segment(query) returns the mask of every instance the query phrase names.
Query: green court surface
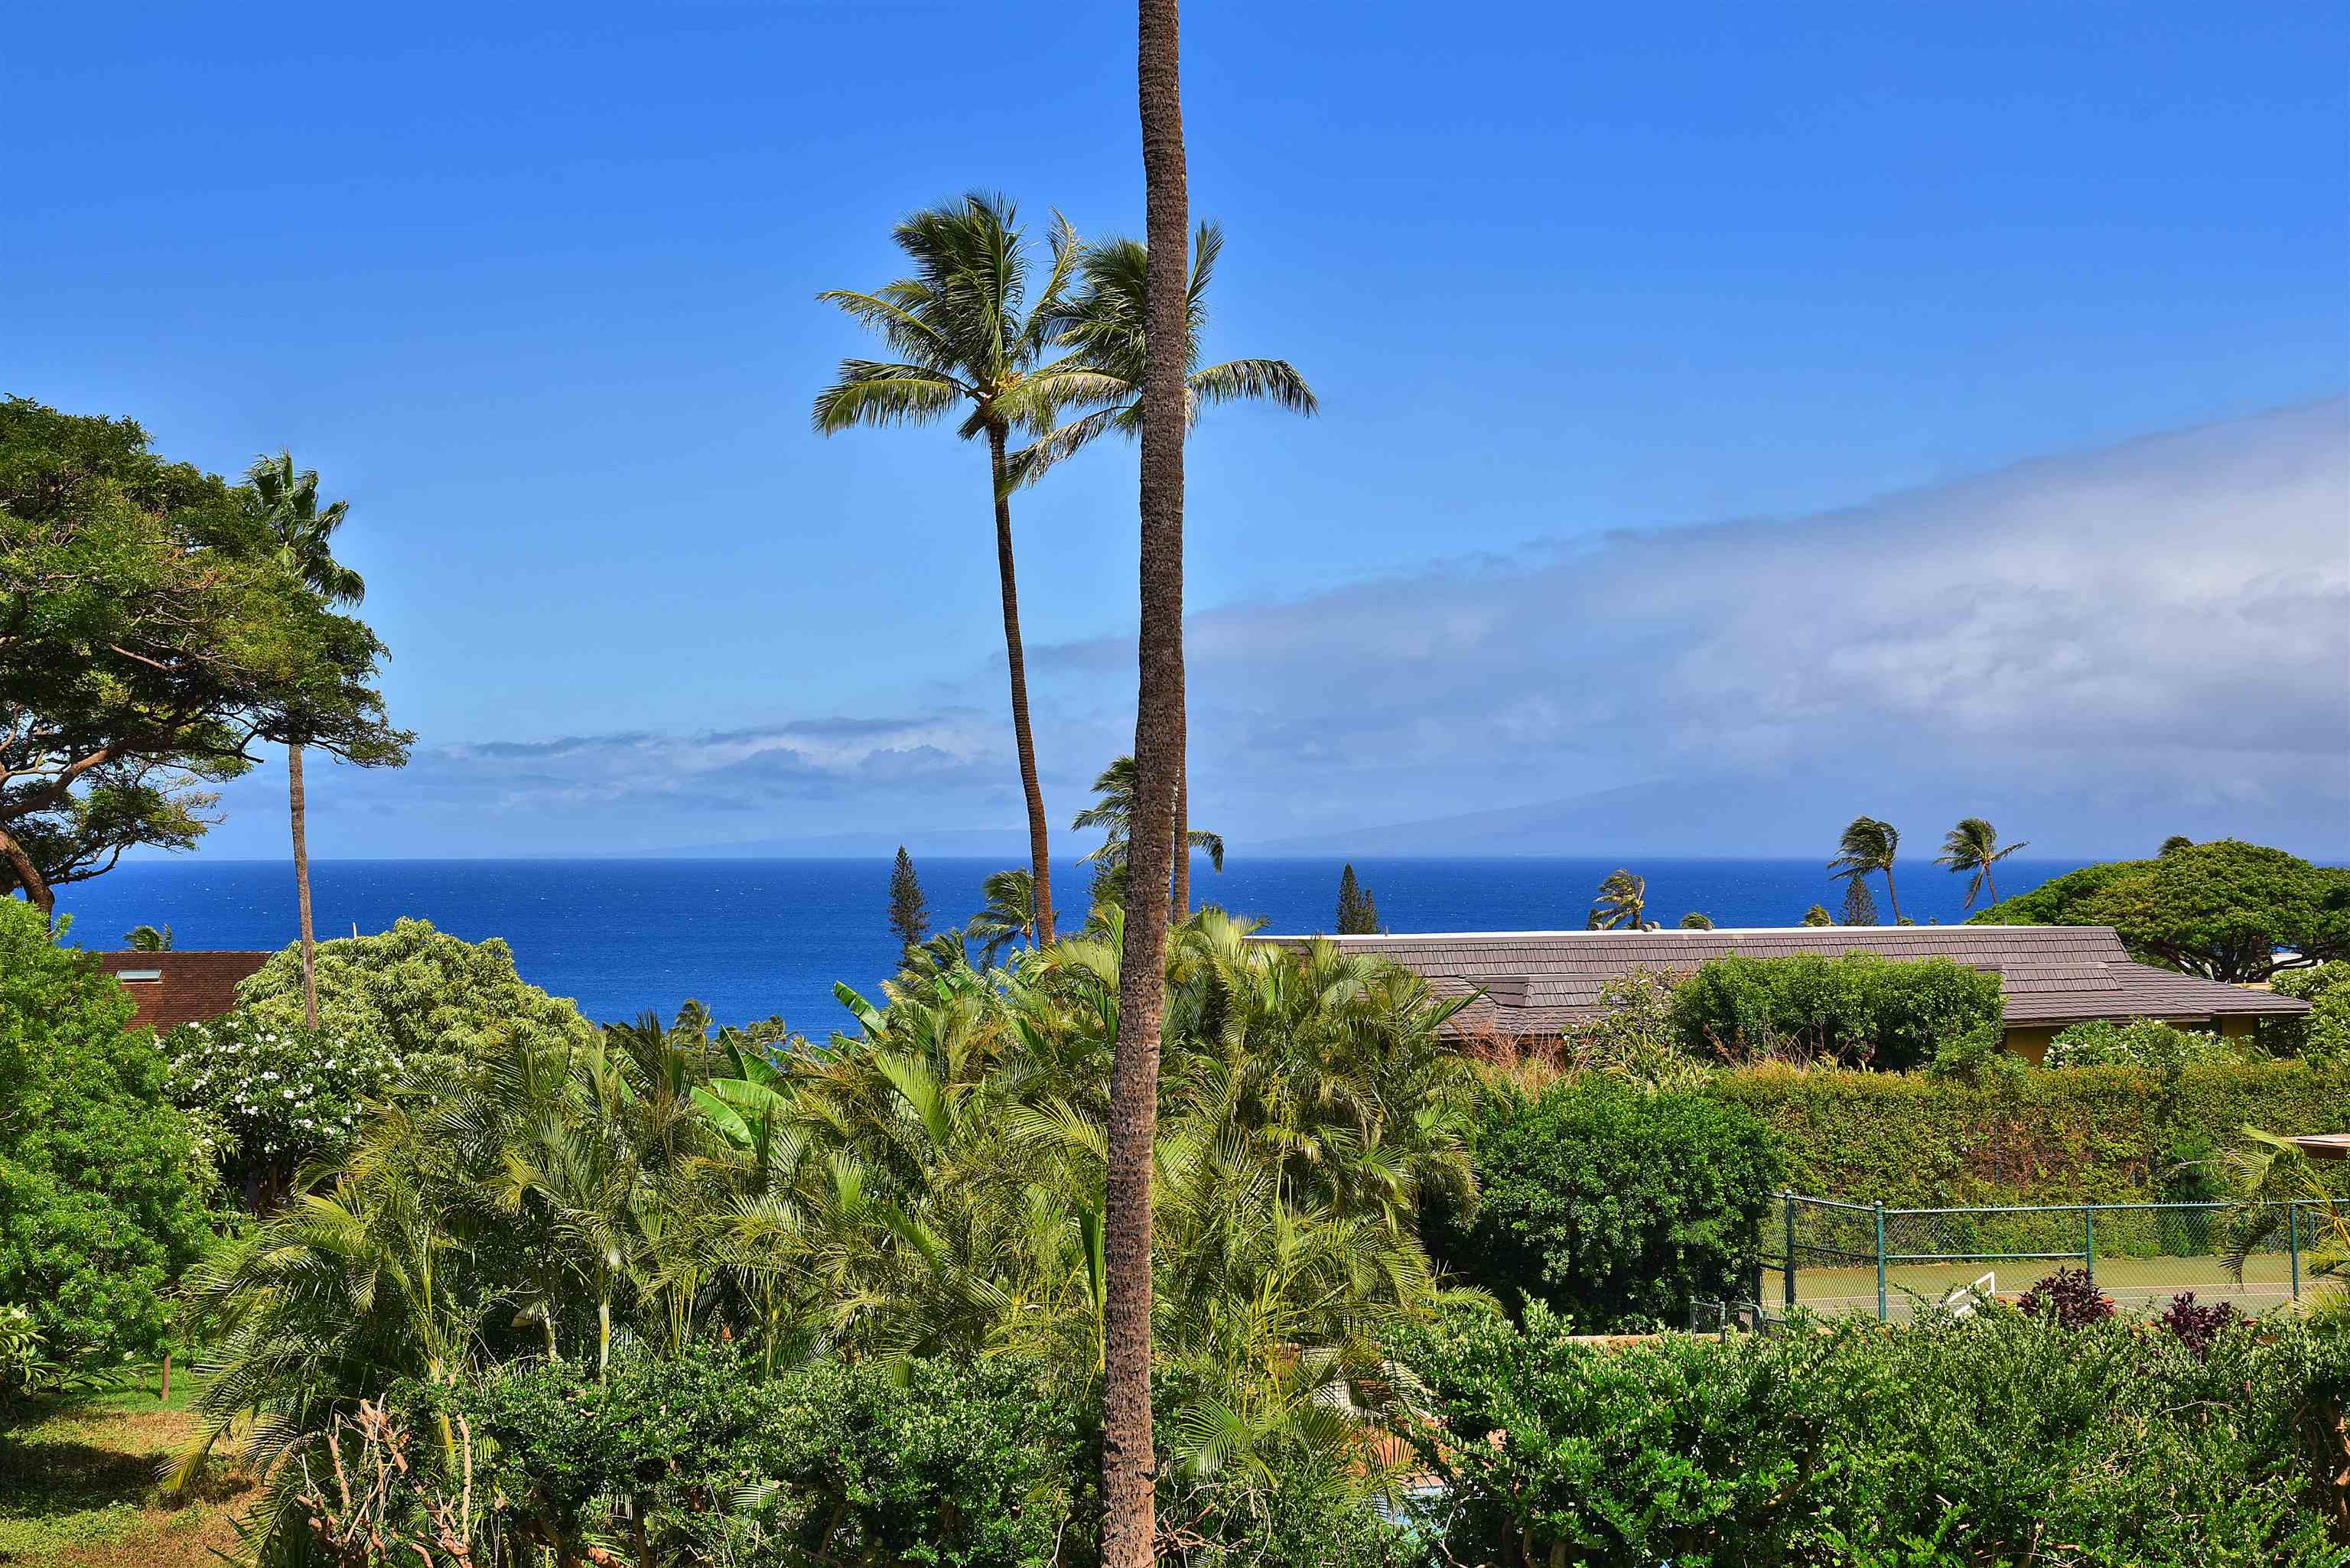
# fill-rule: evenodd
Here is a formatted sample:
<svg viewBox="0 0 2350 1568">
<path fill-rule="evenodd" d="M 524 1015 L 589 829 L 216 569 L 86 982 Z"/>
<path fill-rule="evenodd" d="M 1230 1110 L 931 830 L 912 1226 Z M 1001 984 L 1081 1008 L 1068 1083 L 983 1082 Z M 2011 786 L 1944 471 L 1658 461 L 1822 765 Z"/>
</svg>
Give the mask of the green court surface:
<svg viewBox="0 0 2350 1568">
<path fill-rule="evenodd" d="M 2291 1302 L 2292 1260 L 2286 1252 L 2254 1253 L 2247 1261 L 2241 1283 L 2231 1278 L 2222 1259 L 2210 1255 L 2097 1259 L 2096 1284 L 2125 1309 L 2163 1305 L 2176 1293 L 2191 1291 L 2199 1302 L 2230 1301 L 2247 1313 L 2270 1310 Z M 1886 1272 L 1887 1315 L 1909 1316 L 1916 1304 L 1911 1293 L 1931 1303 L 1992 1273 L 1992 1293 L 2009 1301 L 2059 1267 L 2079 1267 L 2077 1260 L 2054 1259 L 2046 1261 L 1889 1264 Z M 1824 1314 L 1858 1310 L 1874 1315 L 1877 1307 L 1877 1271 L 1871 1266 L 1800 1269 L 1797 1273 L 1797 1304 Z M 1765 1291 L 1776 1293 L 1783 1286 L 1776 1272 L 1766 1274 Z M 1774 1293 L 1762 1304 L 1777 1308 L 1783 1298 Z"/>
</svg>

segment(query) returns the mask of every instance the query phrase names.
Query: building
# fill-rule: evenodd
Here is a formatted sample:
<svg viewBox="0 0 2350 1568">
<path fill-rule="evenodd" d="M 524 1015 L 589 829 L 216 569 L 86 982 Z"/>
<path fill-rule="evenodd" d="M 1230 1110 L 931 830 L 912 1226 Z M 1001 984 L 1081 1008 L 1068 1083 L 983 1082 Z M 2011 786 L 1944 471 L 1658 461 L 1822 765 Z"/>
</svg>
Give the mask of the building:
<svg viewBox="0 0 2350 1568">
<path fill-rule="evenodd" d="M 1328 938 L 1347 950 L 1375 951 L 1424 975 L 1439 993 L 1477 997 L 1451 1023 L 1459 1034 L 1525 1042 L 1555 1040 L 1568 1025 L 1598 1014 L 1600 986 L 1632 971 L 1686 971 L 1732 953 L 1758 957 L 1868 952 L 1896 961 L 1942 957 L 1999 976 L 2005 997 L 2006 1041 L 2011 1049 L 2037 1063 L 2057 1031 L 2083 1021 L 2153 1019 L 2236 1037 L 2250 1033 L 2262 1017 L 2305 1013 L 2307 1003 L 2262 989 L 2220 983 L 2132 961 L 2111 927 L 1964 925 L 1407 934 Z M 1305 938 L 1267 936 L 1257 940 L 1295 943 Z"/>
<path fill-rule="evenodd" d="M 160 1032 L 188 1022 L 210 1022 L 234 1008 L 237 983 L 259 970 L 271 954 L 265 951 L 221 950 L 166 950 L 162 951 L 109 951 L 94 954 L 101 967 L 117 977 L 137 1007 L 132 1024 L 150 1026 Z"/>
</svg>

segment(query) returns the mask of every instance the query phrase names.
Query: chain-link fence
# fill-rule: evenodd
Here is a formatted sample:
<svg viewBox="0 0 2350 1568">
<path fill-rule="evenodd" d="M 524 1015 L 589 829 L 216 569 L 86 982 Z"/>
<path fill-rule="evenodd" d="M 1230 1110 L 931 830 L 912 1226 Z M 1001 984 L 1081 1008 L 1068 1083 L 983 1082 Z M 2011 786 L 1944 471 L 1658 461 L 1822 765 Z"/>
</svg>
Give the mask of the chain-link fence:
<svg viewBox="0 0 2350 1568">
<path fill-rule="evenodd" d="M 1897 1210 L 1782 1192 L 1775 1219 L 1766 1223 L 1759 1300 L 1765 1311 L 1801 1306 L 1822 1313 L 1866 1312 L 1885 1319 L 1908 1318 L 1921 1306 L 1946 1302 L 1963 1307 L 1974 1294 L 2012 1297 L 2059 1268 L 2086 1269 L 2101 1290 L 2124 1308 L 2162 1304 L 2179 1293 L 2191 1291 L 2199 1301 L 2228 1300 L 2253 1313 L 2301 1298 L 2304 1253 L 2316 1242 L 2320 1204 L 2300 1202 L 2272 1204 L 2261 1244 L 2244 1258 L 2241 1279 L 2229 1266 L 2230 1241 L 2244 1214 L 2225 1203 L 2143 1203 Z"/>
</svg>

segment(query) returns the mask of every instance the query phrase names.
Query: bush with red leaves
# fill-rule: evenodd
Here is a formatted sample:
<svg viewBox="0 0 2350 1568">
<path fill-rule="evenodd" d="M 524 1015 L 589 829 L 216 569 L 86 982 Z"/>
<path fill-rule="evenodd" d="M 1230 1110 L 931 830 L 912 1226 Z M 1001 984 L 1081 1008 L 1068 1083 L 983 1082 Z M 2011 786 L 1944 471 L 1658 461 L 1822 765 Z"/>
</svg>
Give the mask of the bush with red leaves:
<svg viewBox="0 0 2350 1568">
<path fill-rule="evenodd" d="M 2058 1325 L 2068 1330 L 2085 1326 L 2113 1316 L 2116 1311 L 2112 1300 L 2099 1292 L 2086 1270 L 2062 1269 L 2039 1281 L 2019 1298 L 2017 1305 L 2026 1316 L 2052 1315 Z"/>
<path fill-rule="evenodd" d="M 2169 1333 L 2199 1361 L 2206 1359 L 2214 1342 L 2239 1316 L 2232 1303 L 2226 1301 L 2199 1304 L 2192 1291 L 2176 1294 L 2164 1312 L 2152 1320 Z"/>
</svg>

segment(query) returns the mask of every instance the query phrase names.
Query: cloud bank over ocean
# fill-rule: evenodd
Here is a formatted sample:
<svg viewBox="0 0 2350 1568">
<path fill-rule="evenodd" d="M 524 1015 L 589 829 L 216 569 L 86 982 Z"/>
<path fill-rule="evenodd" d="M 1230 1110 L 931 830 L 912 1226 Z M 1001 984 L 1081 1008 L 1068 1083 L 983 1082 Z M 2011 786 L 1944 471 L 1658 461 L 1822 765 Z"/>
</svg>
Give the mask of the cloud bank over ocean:
<svg viewBox="0 0 2350 1568">
<path fill-rule="evenodd" d="M 1190 623 L 1195 815 L 1236 842 L 1347 852 L 1770 854 L 1814 850 L 1859 810 L 1908 821 L 1914 843 L 1970 811 L 2053 854 L 2140 852 L 2168 832 L 2265 837 L 2333 858 L 2350 857 L 2350 401 L 2335 400 L 2061 456 L 1792 521 L 1739 521 L 1563 540 L 1503 555 L 1441 551 L 1410 574 L 1349 581 L 1344 561 L 1287 599 L 1204 607 Z M 424 740 L 403 774 L 336 770 L 313 791 L 314 838 L 328 855 L 609 853 L 756 840 L 780 851 L 819 838 L 837 848 L 982 829 L 1014 845 L 1021 815 L 997 659 L 891 715 L 799 715 L 720 733 L 530 737 Z M 1130 737 L 1131 622 L 1127 631 L 1029 650 L 1049 805 L 1057 826 L 1081 806 L 1084 784 Z M 234 785 L 213 854 L 276 855 L 284 831 L 271 771 Z"/>
</svg>

